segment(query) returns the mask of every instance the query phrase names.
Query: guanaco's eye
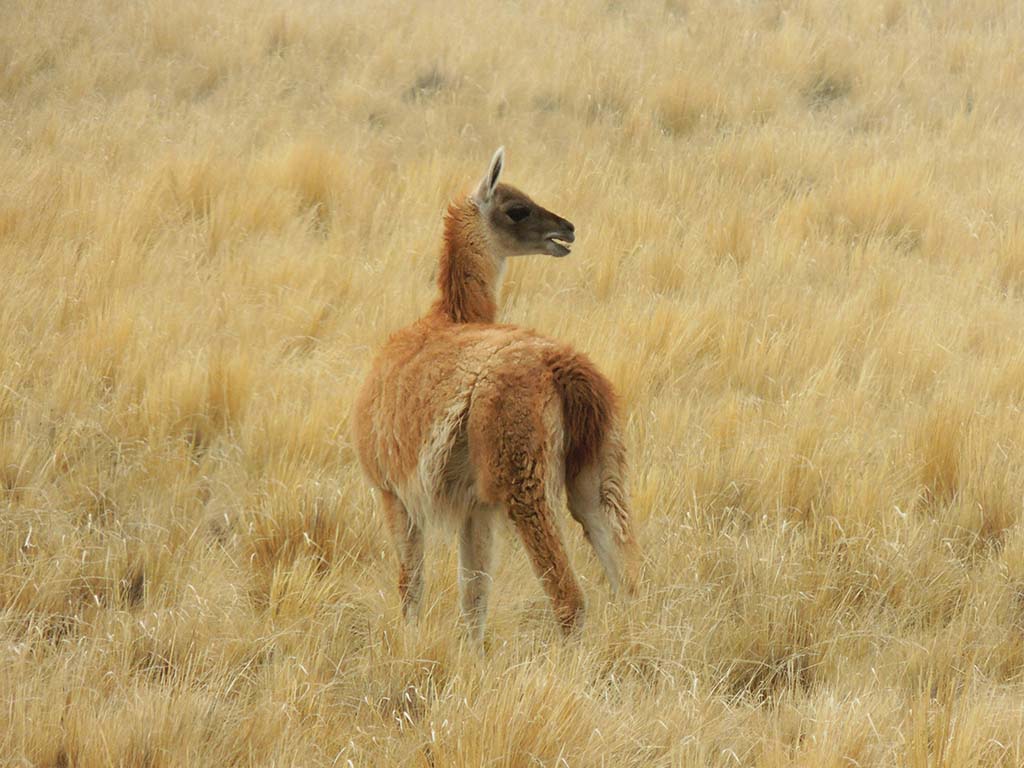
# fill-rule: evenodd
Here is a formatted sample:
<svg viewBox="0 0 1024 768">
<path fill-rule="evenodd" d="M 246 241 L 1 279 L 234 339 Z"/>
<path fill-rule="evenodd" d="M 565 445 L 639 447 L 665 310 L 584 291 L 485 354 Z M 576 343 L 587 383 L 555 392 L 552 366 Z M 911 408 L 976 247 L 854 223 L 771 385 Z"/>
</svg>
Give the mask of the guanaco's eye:
<svg viewBox="0 0 1024 768">
<path fill-rule="evenodd" d="M 515 223 L 521 221 L 530 215 L 530 209 L 525 206 L 513 206 L 505 212 Z"/>
</svg>

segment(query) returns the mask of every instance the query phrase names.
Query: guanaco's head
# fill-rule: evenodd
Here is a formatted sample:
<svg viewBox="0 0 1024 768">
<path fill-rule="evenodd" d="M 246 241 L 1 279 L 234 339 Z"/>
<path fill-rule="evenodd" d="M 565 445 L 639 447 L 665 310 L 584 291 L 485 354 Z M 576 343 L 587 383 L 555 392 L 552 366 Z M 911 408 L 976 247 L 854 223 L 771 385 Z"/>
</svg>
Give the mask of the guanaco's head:
<svg viewBox="0 0 1024 768">
<path fill-rule="evenodd" d="M 501 257 L 532 254 L 546 254 L 557 257 L 562 257 L 570 253 L 568 245 L 575 241 L 574 226 L 571 222 L 540 206 L 524 193 L 510 185 L 499 182 L 504 162 L 504 148 L 500 147 L 494 155 L 487 172 L 471 196 L 472 201 L 479 211 L 488 231 L 492 245 Z"/>
</svg>

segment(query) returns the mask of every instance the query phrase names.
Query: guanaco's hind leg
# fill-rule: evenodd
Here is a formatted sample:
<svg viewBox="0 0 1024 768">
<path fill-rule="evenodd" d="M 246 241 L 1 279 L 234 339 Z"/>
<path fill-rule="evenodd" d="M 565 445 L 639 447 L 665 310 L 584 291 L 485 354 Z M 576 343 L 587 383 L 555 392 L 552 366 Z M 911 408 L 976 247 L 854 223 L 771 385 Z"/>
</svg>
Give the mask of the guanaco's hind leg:
<svg viewBox="0 0 1024 768">
<path fill-rule="evenodd" d="M 617 593 L 621 589 L 631 594 L 635 591 L 638 550 L 632 530 L 628 504 L 618 473 L 610 472 L 611 467 L 592 465 L 582 469 L 567 485 L 568 504 L 571 515 L 583 528 L 585 536 L 593 548 L 607 576 L 613 593 Z"/>
<path fill-rule="evenodd" d="M 472 640 L 478 645 L 482 645 L 491 580 L 493 522 L 490 510 L 468 517 L 460 529 L 459 572 L 459 579 L 462 613 L 468 625 Z"/>
<path fill-rule="evenodd" d="M 583 597 L 572 571 L 547 498 L 547 476 L 550 439 L 544 417 L 546 401 L 527 371 L 518 376 L 507 373 L 500 387 L 477 387 L 468 423 L 470 453 L 477 472 L 478 495 L 484 503 L 503 505 L 523 542 L 534 570 L 552 602 L 554 610 L 564 632 L 570 633 L 581 624 L 583 611 Z"/>
<path fill-rule="evenodd" d="M 582 593 L 573 574 L 550 508 L 543 499 L 529 503 L 523 503 L 513 496 L 508 503 L 508 513 L 526 549 L 535 573 L 541 581 L 552 603 L 554 611 L 564 633 L 569 634 L 580 627 L 583 617 L 584 604 Z"/>
<path fill-rule="evenodd" d="M 387 490 L 380 490 L 383 509 L 399 560 L 399 573 L 398 588 L 402 605 L 403 614 L 406 619 L 414 621 L 419 618 L 421 600 L 423 592 L 423 575 L 424 545 L 422 532 L 410 516 L 405 506 L 397 496 Z"/>
</svg>

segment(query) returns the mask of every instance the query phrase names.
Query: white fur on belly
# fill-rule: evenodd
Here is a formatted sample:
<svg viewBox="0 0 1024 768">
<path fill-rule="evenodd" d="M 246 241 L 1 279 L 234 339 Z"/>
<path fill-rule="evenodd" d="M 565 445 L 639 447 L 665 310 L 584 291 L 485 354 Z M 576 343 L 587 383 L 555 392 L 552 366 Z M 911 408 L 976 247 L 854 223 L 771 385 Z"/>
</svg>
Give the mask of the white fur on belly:
<svg viewBox="0 0 1024 768">
<path fill-rule="evenodd" d="M 453 453 L 465 453 L 455 450 L 460 438 L 464 433 L 469 404 L 468 392 L 444 411 L 432 427 L 425 443 L 419 453 L 419 459 L 415 470 L 396 491 L 410 513 L 422 525 L 427 519 L 436 520 L 463 511 L 452 507 L 465 505 L 473 499 L 450 499 L 453 476 L 465 475 L 470 481 L 467 491 L 472 488 L 473 471 L 468 465 L 468 456 L 453 456 Z M 453 459 L 458 463 L 467 466 L 452 466 Z"/>
</svg>

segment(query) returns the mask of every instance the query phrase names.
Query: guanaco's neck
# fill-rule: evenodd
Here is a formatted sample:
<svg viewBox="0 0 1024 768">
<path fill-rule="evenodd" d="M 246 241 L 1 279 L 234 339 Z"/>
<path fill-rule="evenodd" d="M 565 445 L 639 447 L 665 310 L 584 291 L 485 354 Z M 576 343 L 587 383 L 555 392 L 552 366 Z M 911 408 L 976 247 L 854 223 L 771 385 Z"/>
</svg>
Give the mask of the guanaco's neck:
<svg viewBox="0 0 1024 768">
<path fill-rule="evenodd" d="M 479 210 L 468 198 L 449 205 L 444 224 L 444 242 L 440 259 L 437 282 L 440 294 L 431 311 L 454 323 L 495 323 L 497 307 L 497 296 L 502 268 L 501 262 L 490 254 L 488 240 Z"/>
</svg>

